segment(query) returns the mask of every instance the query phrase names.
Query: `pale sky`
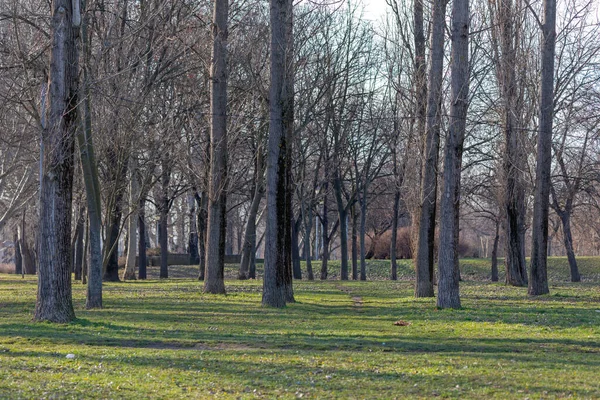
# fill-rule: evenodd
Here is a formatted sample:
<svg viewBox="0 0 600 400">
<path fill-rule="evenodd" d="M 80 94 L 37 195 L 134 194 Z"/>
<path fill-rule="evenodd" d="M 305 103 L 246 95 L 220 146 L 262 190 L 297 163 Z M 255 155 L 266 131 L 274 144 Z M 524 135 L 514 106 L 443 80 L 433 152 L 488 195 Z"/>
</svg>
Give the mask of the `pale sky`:
<svg viewBox="0 0 600 400">
<path fill-rule="evenodd" d="M 365 18 L 375 21 L 380 21 L 382 16 L 385 14 L 387 7 L 386 0 L 363 0 L 365 7 Z"/>
</svg>

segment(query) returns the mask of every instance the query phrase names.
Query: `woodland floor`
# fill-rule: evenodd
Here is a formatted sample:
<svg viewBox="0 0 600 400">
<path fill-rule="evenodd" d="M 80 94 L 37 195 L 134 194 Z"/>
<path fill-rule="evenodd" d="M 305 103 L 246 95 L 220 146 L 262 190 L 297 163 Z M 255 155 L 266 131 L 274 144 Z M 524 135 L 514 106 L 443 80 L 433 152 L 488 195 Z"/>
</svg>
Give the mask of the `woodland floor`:
<svg viewBox="0 0 600 400">
<path fill-rule="evenodd" d="M 385 281 L 389 262 L 369 262 L 369 279 L 381 279 L 366 282 L 316 281 L 294 281 L 297 302 L 281 310 L 263 308 L 260 304 L 261 281 L 227 281 L 227 296 L 203 295 L 193 267 L 170 267 L 173 279 L 104 284 L 104 310 L 84 310 L 85 287 L 73 284 L 77 321 L 66 326 L 31 322 L 36 294 L 36 278 L 0 274 L 0 398 L 234 398 L 332 398 L 355 399 L 430 398 L 591 398 L 600 398 L 600 258 L 579 259 L 584 283 L 569 284 L 566 260 L 557 257 L 550 261 L 551 294 L 531 299 L 525 289 L 487 282 L 489 260 L 463 260 L 461 290 L 463 310 L 436 310 L 435 299 L 414 299 L 409 262 L 400 266 L 400 281 Z M 234 266 L 230 266 L 227 275 L 234 276 Z M 332 263 L 332 273 L 340 264 Z"/>
</svg>

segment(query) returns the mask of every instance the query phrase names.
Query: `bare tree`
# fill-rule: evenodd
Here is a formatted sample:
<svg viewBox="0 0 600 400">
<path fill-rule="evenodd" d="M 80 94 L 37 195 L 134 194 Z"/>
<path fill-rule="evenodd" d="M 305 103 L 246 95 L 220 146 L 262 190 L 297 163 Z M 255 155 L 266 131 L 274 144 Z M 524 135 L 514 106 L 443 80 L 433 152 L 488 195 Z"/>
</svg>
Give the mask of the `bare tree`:
<svg viewBox="0 0 600 400">
<path fill-rule="evenodd" d="M 73 9 L 73 2 L 66 0 L 54 0 L 52 4 L 52 49 L 50 65 L 49 90 L 49 109 L 47 125 L 42 127 L 42 175 L 40 185 L 40 224 L 38 290 L 34 319 L 38 321 L 69 322 L 75 318 L 72 301 L 71 278 L 71 215 L 75 134 L 77 119 L 77 93 L 78 89 L 77 70 L 77 52 L 75 42 L 81 17 L 77 9 Z"/>
<path fill-rule="evenodd" d="M 442 88 L 444 53 L 445 19 L 446 0 L 434 0 L 433 7 L 431 41 L 431 49 L 428 84 L 426 132 L 424 158 L 422 169 L 421 206 L 419 220 L 419 230 L 415 260 L 416 278 L 415 297 L 434 297 L 433 285 L 434 275 L 434 243 L 436 219 L 437 189 L 437 175 L 440 137 Z"/>
<path fill-rule="evenodd" d="M 438 268 L 439 273 L 437 302 L 437 306 L 441 308 L 460 308 L 459 283 L 459 262 L 458 258 L 460 199 L 463 146 L 465 137 L 469 90 L 469 0 L 453 0 L 451 39 L 452 43 L 451 62 L 451 97 L 449 131 L 446 140 L 445 149 L 443 179 L 443 186 L 441 199 Z"/>
<path fill-rule="evenodd" d="M 532 241 L 532 252 L 529 272 L 528 295 L 539 295 L 549 293 L 547 273 L 547 250 L 548 228 L 549 198 L 551 182 L 552 140 L 554 105 L 554 70 L 556 34 L 555 30 L 556 20 L 556 0 L 544 0 L 544 19 L 542 25 L 541 84 L 539 121 L 539 130 L 537 144 L 536 170 Z"/>
</svg>

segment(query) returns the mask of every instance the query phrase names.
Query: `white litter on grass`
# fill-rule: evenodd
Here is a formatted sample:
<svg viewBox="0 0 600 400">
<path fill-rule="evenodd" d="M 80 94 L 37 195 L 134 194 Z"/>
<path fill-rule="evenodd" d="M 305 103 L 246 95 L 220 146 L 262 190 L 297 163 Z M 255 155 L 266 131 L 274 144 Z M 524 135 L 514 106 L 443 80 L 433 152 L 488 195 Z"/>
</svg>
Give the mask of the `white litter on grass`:
<svg viewBox="0 0 600 400">
<path fill-rule="evenodd" d="M 68 359 L 74 359 L 75 357 L 75 355 L 73 354 L 67 354 L 66 357 Z"/>
</svg>

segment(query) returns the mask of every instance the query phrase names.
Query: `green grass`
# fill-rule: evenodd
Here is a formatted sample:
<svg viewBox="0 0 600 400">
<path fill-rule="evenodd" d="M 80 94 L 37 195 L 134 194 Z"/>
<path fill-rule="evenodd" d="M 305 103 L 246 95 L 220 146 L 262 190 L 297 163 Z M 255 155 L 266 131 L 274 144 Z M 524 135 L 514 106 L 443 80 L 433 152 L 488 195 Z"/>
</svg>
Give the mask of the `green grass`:
<svg viewBox="0 0 600 400">
<path fill-rule="evenodd" d="M 435 398 L 600 398 L 600 259 L 589 259 L 581 269 L 588 281 L 578 284 L 565 282 L 569 278 L 565 262 L 558 259 L 550 262 L 551 295 L 530 299 L 525 289 L 484 282 L 490 260 L 464 260 L 461 288 L 463 310 L 436 310 L 434 299 L 414 299 L 409 264 L 401 268 L 402 281 L 320 282 L 295 281 L 296 302 L 281 311 L 260 307 L 261 281 L 227 281 L 227 296 L 202 295 L 200 282 L 188 278 L 105 284 L 103 310 L 84 310 L 84 287 L 73 284 L 77 321 L 66 325 L 31 322 L 36 292 L 36 278 L 21 279 L 12 275 L 0 275 L 0 398 L 244 398 Z M 386 262 L 370 262 L 369 277 L 387 277 Z M 174 276 L 195 275 L 192 267 L 171 267 Z M 398 320 L 407 321 L 409 326 L 393 325 Z M 75 359 L 67 359 L 66 354 L 75 354 Z"/>
</svg>

